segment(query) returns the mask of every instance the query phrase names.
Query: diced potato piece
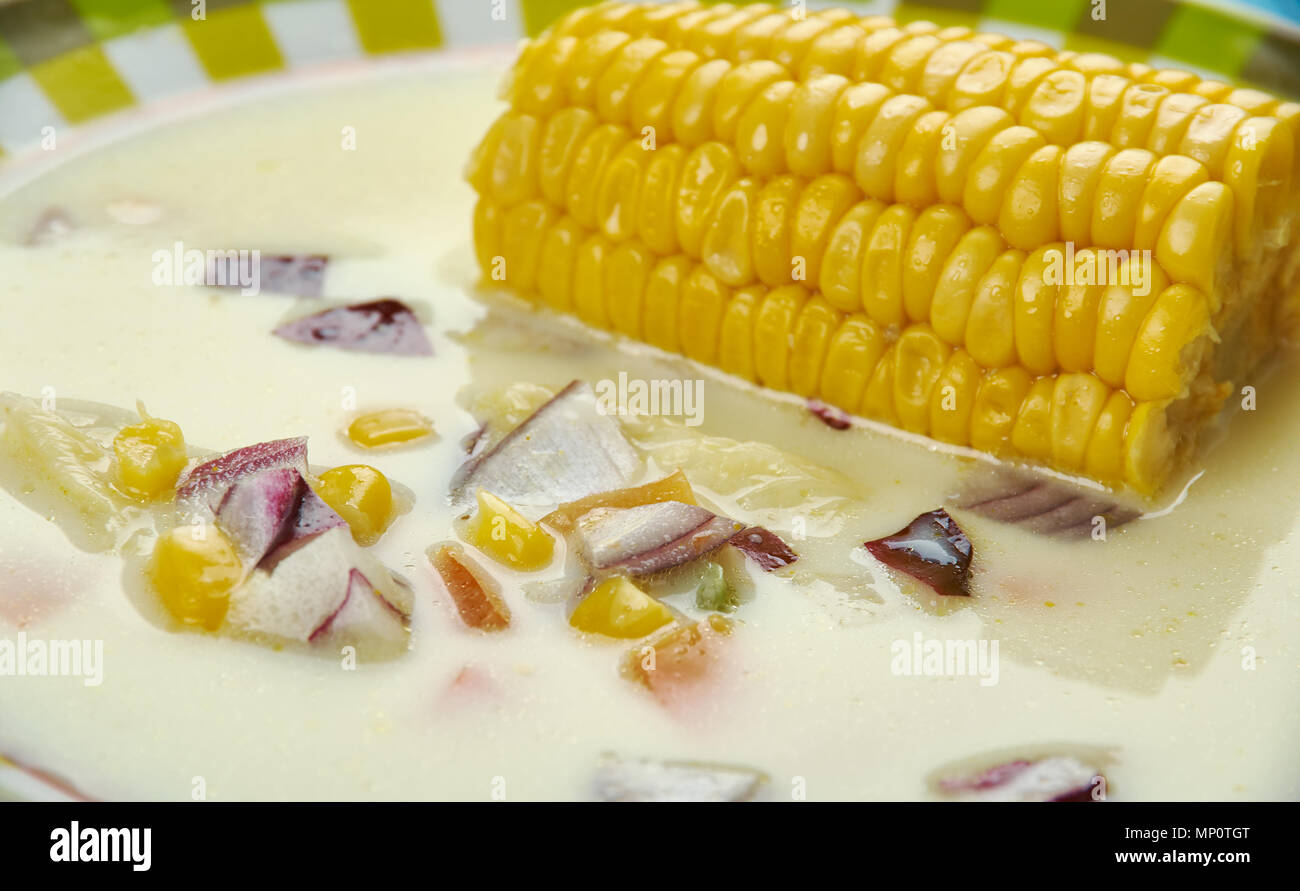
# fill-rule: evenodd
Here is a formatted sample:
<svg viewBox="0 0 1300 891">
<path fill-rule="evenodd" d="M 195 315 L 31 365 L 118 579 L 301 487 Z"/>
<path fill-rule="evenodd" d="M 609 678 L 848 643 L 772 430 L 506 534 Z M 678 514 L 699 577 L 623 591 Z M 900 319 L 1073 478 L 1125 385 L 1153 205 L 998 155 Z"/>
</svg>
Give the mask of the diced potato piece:
<svg viewBox="0 0 1300 891">
<path fill-rule="evenodd" d="M 693 505 L 699 504 L 684 473 L 679 470 L 662 479 L 639 486 L 599 493 L 561 506 L 543 518 L 540 522 L 565 533 L 572 531 L 578 518 L 598 508 L 627 508 L 672 501 Z"/>
</svg>

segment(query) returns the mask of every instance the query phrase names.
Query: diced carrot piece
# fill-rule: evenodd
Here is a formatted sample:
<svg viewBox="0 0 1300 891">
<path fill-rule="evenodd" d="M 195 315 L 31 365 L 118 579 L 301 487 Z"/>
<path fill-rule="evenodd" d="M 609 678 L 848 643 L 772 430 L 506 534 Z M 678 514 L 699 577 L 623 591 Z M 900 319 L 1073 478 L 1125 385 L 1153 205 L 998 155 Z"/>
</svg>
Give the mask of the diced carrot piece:
<svg viewBox="0 0 1300 891">
<path fill-rule="evenodd" d="M 470 627 L 491 631 L 505 629 L 510 623 L 510 610 L 502 597 L 499 583 L 471 559 L 458 544 L 448 543 L 428 551 L 430 561 L 449 592 L 463 621 Z"/>
<path fill-rule="evenodd" d="M 554 511 L 542 518 L 541 522 L 565 533 L 572 531 L 578 519 L 596 508 L 627 508 L 672 501 L 693 505 L 699 504 L 685 475 L 680 469 L 667 477 L 644 485 L 595 494 L 560 506 Z"/>
<path fill-rule="evenodd" d="M 713 614 L 698 623 L 675 627 L 647 642 L 645 646 L 629 652 L 624 667 L 625 675 L 647 687 L 663 704 L 673 704 L 683 695 L 711 678 L 721 657 L 722 639 L 730 634 L 733 624 L 721 615 Z"/>
</svg>

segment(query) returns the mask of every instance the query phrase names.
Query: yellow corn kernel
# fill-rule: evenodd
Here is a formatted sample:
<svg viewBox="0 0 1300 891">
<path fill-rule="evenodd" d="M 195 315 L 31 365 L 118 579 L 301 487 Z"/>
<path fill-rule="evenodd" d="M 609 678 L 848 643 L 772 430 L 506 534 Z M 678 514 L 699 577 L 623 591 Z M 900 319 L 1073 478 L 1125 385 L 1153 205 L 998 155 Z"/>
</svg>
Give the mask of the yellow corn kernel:
<svg viewBox="0 0 1300 891">
<path fill-rule="evenodd" d="M 1195 113 L 1203 106 L 1209 104 L 1206 98 L 1183 92 L 1175 92 L 1168 95 L 1161 101 L 1157 110 L 1154 124 L 1147 139 L 1146 147 L 1159 157 L 1171 156 L 1176 153 Z"/>
<path fill-rule="evenodd" d="M 646 342 L 665 351 L 674 353 L 679 352 L 678 311 L 683 284 L 691 272 L 691 264 L 688 258 L 678 255 L 660 260 L 651 271 L 645 287 L 643 330 Z"/>
<path fill-rule="evenodd" d="M 171 494 L 187 460 L 185 444 L 181 429 L 174 421 L 144 416 L 142 422 L 122 427 L 113 438 L 114 463 L 114 480 L 118 488 L 135 498 L 149 500 Z"/>
<path fill-rule="evenodd" d="M 498 259 L 501 255 L 501 237 L 502 215 L 500 207 L 486 198 L 480 197 L 475 206 L 473 222 L 473 237 L 475 253 L 480 269 L 485 277 L 492 277 Z"/>
<path fill-rule="evenodd" d="M 663 34 L 663 39 L 676 45 L 680 45 L 712 23 L 729 16 L 731 9 L 726 3 L 695 9 L 674 17 L 666 24 Z"/>
<path fill-rule="evenodd" d="M 602 124 L 592 128 L 579 147 L 571 165 L 565 189 L 565 210 L 584 228 L 593 229 L 598 226 L 597 199 L 602 176 L 609 161 L 627 140 L 627 133 L 623 128 L 610 124 Z"/>
<path fill-rule="evenodd" d="M 794 222 L 799 200 L 804 188 L 804 181 L 789 174 L 772 178 L 760 191 L 753 220 L 753 235 L 752 252 L 754 269 L 759 279 L 771 288 L 793 283 L 792 240 Z"/>
<path fill-rule="evenodd" d="M 761 304 L 754 324 L 754 354 L 756 375 L 759 381 L 766 386 L 779 390 L 788 390 L 789 357 L 792 346 L 794 324 L 806 298 L 806 293 L 800 286 L 792 285 L 771 290 Z"/>
<path fill-rule="evenodd" d="M 1264 117 L 1253 117 L 1245 120 L 1235 129 L 1225 160 L 1224 182 L 1234 194 L 1236 250 L 1240 256 L 1249 256 L 1254 247 L 1257 233 L 1272 227 L 1284 209 L 1291 194 L 1292 170 L 1295 158 L 1294 138 L 1286 125 L 1276 119 Z"/>
<path fill-rule="evenodd" d="M 964 338 L 966 349 L 974 360 L 986 368 L 995 368 L 1014 364 L 1017 355 L 1014 340 L 1014 317 L 1016 289 L 1025 257 L 1021 250 L 1009 250 L 1000 255 L 980 281 L 973 299 Z"/>
<path fill-rule="evenodd" d="M 970 420 L 970 444 L 973 448 L 994 454 L 1003 454 L 1007 452 L 1011 442 L 1012 431 L 1033 380 L 1025 369 L 1015 366 L 987 372 L 980 381 L 975 397 Z"/>
<path fill-rule="evenodd" d="M 1233 192 L 1220 182 L 1205 182 L 1189 191 L 1171 210 L 1161 230 L 1156 249 L 1156 260 L 1173 280 L 1190 283 L 1206 294 L 1214 295 L 1219 265 L 1223 259 L 1225 247 L 1230 244 L 1233 224 Z M 1218 312 L 1217 301 L 1211 311 Z"/>
<path fill-rule="evenodd" d="M 1017 118 L 1042 80 L 1062 66 L 1050 57 L 1035 56 L 1020 60 L 1011 70 L 1007 80 L 1006 90 L 1002 97 L 1002 106 L 1013 119 Z"/>
<path fill-rule="evenodd" d="M 1087 101 L 1082 139 L 1088 141 L 1100 141 L 1108 144 L 1112 133 L 1115 129 L 1121 112 L 1124 94 L 1131 84 L 1129 79 L 1121 76 L 1104 74 L 1091 79 L 1089 83 Z"/>
<path fill-rule="evenodd" d="M 858 46 L 854 61 L 853 80 L 860 82 L 879 82 L 881 70 L 887 61 L 892 48 L 907 38 L 908 34 L 898 27 L 888 27 L 870 33 Z"/>
<path fill-rule="evenodd" d="M 1166 402 L 1140 402 L 1133 410 L 1126 425 L 1124 448 L 1124 481 L 1140 493 L 1151 495 L 1160 487 L 1169 471 L 1174 452 L 1174 442 L 1167 425 Z"/>
<path fill-rule="evenodd" d="M 1010 73 L 1017 60 L 1014 54 L 994 48 L 976 56 L 966 63 L 953 83 L 946 106 L 955 113 L 978 107 L 1000 107 Z"/>
<path fill-rule="evenodd" d="M 940 339 L 928 325 L 918 324 L 909 327 L 901 334 L 894 348 L 893 401 L 901 426 L 910 431 L 923 434 L 929 432 L 930 400 L 936 383 L 951 352 L 951 347 Z"/>
<path fill-rule="evenodd" d="M 229 593 L 241 580 L 243 573 L 241 562 L 231 542 L 220 530 L 212 526 L 181 526 L 163 533 L 156 543 L 147 571 L 150 581 L 168 612 L 181 624 L 216 631 L 222 626 L 228 608 Z"/>
<path fill-rule="evenodd" d="M 884 325 L 897 325 L 904 321 L 902 280 L 904 249 L 908 242 L 916 211 L 907 205 L 897 204 L 889 207 L 879 215 L 868 239 L 861 269 L 861 286 L 862 308 L 870 318 Z"/>
<path fill-rule="evenodd" d="M 1056 241 L 1059 236 L 1059 196 L 1061 161 L 1064 151 L 1059 145 L 1046 145 L 1031 154 L 1020 167 L 1007 187 L 997 221 L 998 227 L 1009 244 L 1022 250 L 1032 250 L 1045 243 Z"/>
<path fill-rule="evenodd" d="M 351 422 L 347 429 L 347 436 L 350 441 L 361 448 L 371 449 L 404 444 L 425 438 L 433 433 L 433 423 L 415 410 L 398 408 L 381 410 L 360 415 Z"/>
<path fill-rule="evenodd" d="M 573 278 L 578 248 L 586 237 L 583 229 L 573 218 L 565 216 L 549 229 L 543 242 L 537 273 L 537 285 L 543 301 L 554 310 L 566 312 L 573 307 Z"/>
<path fill-rule="evenodd" d="M 501 498 L 483 489 L 477 489 L 478 511 L 469 536 L 470 543 L 497 562 L 516 570 L 527 572 L 538 570 L 550 564 L 554 549 L 554 538 L 539 525 L 529 520 Z"/>
<path fill-rule="evenodd" d="M 687 38 L 692 49 L 709 58 L 725 57 L 729 55 L 734 36 L 743 26 L 770 13 L 762 4 L 754 4 L 736 10 L 729 14 L 715 17 L 694 26 Z"/>
<path fill-rule="evenodd" d="M 686 153 L 682 145 L 670 144 L 655 149 L 644 171 L 636 213 L 636 229 L 639 240 L 649 249 L 660 255 L 675 253 L 678 249 L 675 218 L 678 184 Z"/>
<path fill-rule="evenodd" d="M 1207 98 L 1210 102 L 1217 103 L 1222 102 L 1232 93 L 1234 88 L 1228 84 L 1213 80 L 1203 80 L 1190 90 L 1195 94 Z"/>
<path fill-rule="evenodd" d="M 1030 127 L 1012 126 L 998 132 L 989 141 L 974 160 L 967 176 L 963 196 L 963 205 L 974 221 L 988 226 L 997 222 L 1007 190 L 1022 165 L 1033 153 L 1046 144 L 1044 137 Z"/>
<path fill-rule="evenodd" d="M 682 354 L 706 364 L 715 363 L 718 351 L 723 314 L 730 297 L 729 289 L 703 266 L 697 266 L 683 285 L 678 313 L 679 339 Z"/>
<path fill-rule="evenodd" d="M 785 171 L 785 132 L 790 111 L 791 100 L 797 86 L 793 81 L 783 80 L 769 86 L 744 110 L 737 124 L 735 141 L 738 157 L 743 167 L 752 175 L 764 178 L 774 176 Z"/>
<path fill-rule="evenodd" d="M 1014 121 L 1003 109 L 991 107 L 973 107 L 954 115 L 942 133 L 939 154 L 935 165 L 937 190 L 944 203 L 961 204 L 965 190 L 966 182 L 975 160 L 994 134 L 1013 125 Z"/>
<path fill-rule="evenodd" d="M 562 76 L 565 72 L 579 41 L 575 36 L 560 36 L 549 40 L 539 42 L 535 52 L 530 53 L 527 60 L 521 59 L 512 86 L 511 104 L 517 110 L 544 118 L 553 114 L 565 106 L 568 99 Z"/>
<path fill-rule="evenodd" d="M 1052 458 L 1055 465 L 1066 470 L 1077 471 L 1083 468 L 1086 450 L 1096 422 L 1110 394 L 1109 388 L 1091 373 L 1063 373 L 1056 379 L 1051 410 Z"/>
<path fill-rule="evenodd" d="M 1280 99 L 1261 91 L 1249 88 L 1236 88 L 1226 97 L 1225 102 L 1243 109 L 1252 115 L 1267 115 L 1280 103 Z"/>
<path fill-rule="evenodd" d="M 898 426 L 898 417 L 894 404 L 894 379 L 896 343 L 888 347 L 873 371 L 863 392 L 858 414 L 880 421 L 891 426 Z"/>
<path fill-rule="evenodd" d="M 1060 277 L 1056 272 L 1063 272 L 1064 255 L 1060 243 L 1040 247 L 1026 258 L 1016 285 L 1014 312 L 1014 340 L 1020 365 L 1033 375 L 1052 374 L 1057 368 L 1053 331 L 1057 301 L 1060 295 Z"/>
<path fill-rule="evenodd" d="M 1234 106 L 1216 103 L 1204 106 L 1195 113 L 1179 146 L 1179 153 L 1190 157 L 1205 165 L 1211 179 L 1220 180 L 1224 172 L 1227 155 L 1232 142 L 1232 134 L 1241 123 L 1249 117 L 1248 113 Z"/>
<path fill-rule="evenodd" d="M 466 165 L 465 178 L 480 196 L 486 196 L 492 186 L 493 171 L 498 147 L 502 133 L 510 122 L 510 114 L 505 114 L 495 120 L 482 139 L 472 151 Z"/>
<path fill-rule="evenodd" d="M 496 144 L 488 178 L 489 193 L 495 202 L 506 208 L 535 197 L 538 181 L 537 165 L 541 126 L 539 119 L 530 115 L 508 114 L 505 119 Z"/>
<path fill-rule="evenodd" d="M 1100 53 L 1080 53 L 1070 58 L 1068 63 L 1070 67 L 1089 76 L 1093 76 L 1101 74 L 1122 74 L 1125 70 L 1124 64 L 1112 56 Z M 1063 57 L 1065 53 L 1057 53 L 1058 58 Z"/>
<path fill-rule="evenodd" d="M 831 305 L 844 312 L 856 312 L 862 308 L 861 287 L 863 258 L 873 229 L 885 206 L 879 202 L 868 200 L 857 203 L 843 215 L 830 234 L 820 265 L 819 290 Z"/>
<path fill-rule="evenodd" d="M 551 116 L 544 127 L 538 149 L 538 160 L 537 164 L 539 187 L 544 198 L 553 205 L 560 206 L 566 201 L 568 179 L 573 163 L 586 139 L 597 124 L 596 116 L 587 109 L 577 106 L 570 106 Z"/>
<path fill-rule="evenodd" d="M 1083 468 L 1089 477 L 1108 483 L 1118 483 L 1124 480 L 1124 444 L 1126 428 L 1134 406 L 1132 399 L 1121 389 L 1111 393 L 1097 419 L 1087 446 Z"/>
<path fill-rule="evenodd" d="M 949 108 L 948 99 L 962 71 L 971 60 L 989 51 L 987 46 L 972 39 L 948 42 L 931 53 L 925 64 L 917 87 L 919 94 L 940 108 Z"/>
<path fill-rule="evenodd" d="M 850 412 L 856 412 L 869 379 L 887 347 L 882 329 L 863 315 L 858 313 L 846 317 L 832 335 L 827 350 L 820 388 L 821 398 L 828 403 Z"/>
<path fill-rule="evenodd" d="M 644 150 L 640 140 L 630 140 L 611 159 L 606 167 L 597 192 L 596 205 L 596 216 L 600 230 L 613 241 L 622 241 L 635 236 L 639 202 L 645 171 L 654 152 Z"/>
<path fill-rule="evenodd" d="M 1133 84 L 1125 91 L 1121 100 L 1119 114 L 1110 137 L 1111 144 L 1120 149 L 1135 148 L 1145 146 L 1155 123 L 1159 106 L 1170 93 L 1168 89 L 1152 84 Z"/>
<path fill-rule="evenodd" d="M 1091 248 L 1084 248 L 1074 254 L 1074 282 L 1063 286 L 1058 292 L 1053 323 L 1053 331 L 1057 364 L 1065 372 L 1091 371 L 1093 365 L 1093 356 L 1100 303 L 1104 287 L 1095 283 L 1098 277 L 1098 269 L 1104 267 L 1106 261 Z"/>
<path fill-rule="evenodd" d="M 841 25 L 823 32 L 813 41 L 804 57 L 799 69 L 800 80 L 806 81 L 828 74 L 837 74 L 846 77 L 852 73 L 854 56 L 858 43 L 869 34 L 859 23 Z"/>
<path fill-rule="evenodd" d="M 1027 101 L 1019 116 L 1020 123 L 1042 133 L 1047 142 L 1060 146 L 1069 146 L 1079 141 L 1083 130 L 1087 107 L 1088 82 L 1086 77 L 1078 71 L 1064 69 L 1052 72 L 1040 81 Z"/>
<path fill-rule="evenodd" d="M 1168 279 L 1159 268 L 1153 266 L 1148 270 L 1140 257 L 1133 255 L 1127 263 L 1128 272 L 1119 281 L 1104 288 L 1099 306 L 1093 365 L 1098 377 L 1114 388 L 1123 388 L 1133 346 L 1140 328 L 1156 299 L 1168 286 Z M 1137 287 L 1135 274 L 1149 273 L 1149 277 Z"/>
<path fill-rule="evenodd" d="M 537 284 L 537 273 L 545 237 L 551 226 L 558 220 L 558 211 L 544 201 L 534 200 L 515 206 L 506 212 L 502 224 L 501 249 L 504 260 L 504 279 L 511 288 L 524 295 L 532 294 Z"/>
<path fill-rule="evenodd" d="M 633 97 L 637 86 L 655 60 L 668 50 L 667 43 L 653 38 L 638 38 L 624 44 L 605 70 L 598 76 L 596 91 L 596 109 L 602 120 L 615 124 L 624 124 L 629 121 Z"/>
<path fill-rule="evenodd" d="M 1092 219 L 1103 173 L 1116 152 L 1113 146 L 1103 142 L 1083 142 L 1070 147 L 1062 157 L 1061 164 L 1058 209 L 1060 216 L 1060 236 L 1062 240 L 1082 244 L 1090 243 L 1092 236 Z"/>
<path fill-rule="evenodd" d="M 1201 80 L 1197 76 L 1189 72 L 1170 69 L 1163 69 L 1150 72 L 1141 78 L 1144 82 L 1151 83 L 1164 87 L 1175 93 L 1185 93 L 1194 87 Z"/>
<path fill-rule="evenodd" d="M 757 60 L 735 66 L 718 83 L 712 106 L 712 116 L 713 138 L 726 143 L 734 143 L 742 115 L 760 96 L 766 89 L 776 83 L 788 81 L 789 75 L 785 68 L 769 60 Z"/>
<path fill-rule="evenodd" d="M 727 285 L 740 286 L 753 281 L 755 273 L 753 256 L 751 252 L 752 230 L 760 188 L 759 183 L 753 178 L 745 177 L 735 182 L 719 199 L 701 245 L 701 259 L 710 271 Z"/>
<path fill-rule="evenodd" d="M 857 83 L 846 88 L 840 95 L 836 102 L 830 134 L 833 167 L 836 172 L 852 175 L 856 167 L 858 146 L 885 101 L 893 94 L 882 85 L 874 83 Z"/>
<path fill-rule="evenodd" d="M 950 119 L 950 114 L 942 111 L 929 111 L 917 118 L 899 150 L 895 171 L 893 191 L 896 200 L 922 209 L 938 202 L 935 165 L 944 129 Z"/>
<path fill-rule="evenodd" d="M 317 495 L 348 523 L 353 537 L 360 545 L 371 545 L 380 538 L 393 519 L 394 505 L 391 486 L 387 478 L 375 468 L 365 464 L 352 464 L 334 468 L 322 474 L 315 489 Z"/>
<path fill-rule="evenodd" d="M 747 61 L 766 57 L 773 37 L 795 21 L 791 10 L 783 10 L 759 17 L 741 27 L 733 36 L 730 52 L 730 57 L 739 62 Z"/>
<path fill-rule="evenodd" d="M 740 170 L 735 154 L 729 147 L 717 142 L 710 142 L 699 146 L 690 153 L 684 161 L 679 183 L 676 212 L 676 229 L 678 243 L 682 251 L 692 258 L 699 258 L 704 235 L 716 204 L 739 176 Z"/>
<path fill-rule="evenodd" d="M 1156 159 L 1153 154 L 1144 149 L 1124 149 L 1112 156 L 1107 162 L 1098 181 L 1091 222 L 1091 243 L 1100 247 L 1119 249 L 1130 247 L 1133 239 L 1143 193 Z"/>
<path fill-rule="evenodd" d="M 912 226 L 904 253 L 902 273 L 904 311 L 911 321 L 926 321 L 930 319 L 931 301 L 947 259 L 961 239 L 972 226 L 970 219 L 960 207 L 936 204 L 928 207 L 918 215 Z"/>
<path fill-rule="evenodd" d="M 767 292 L 763 286 L 753 285 L 734 292 L 725 309 L 721 324 L 718 357 L 718 367 L 724 371 L 751 382 L 756 380 L 754 350 L 755 346 L 754 329 L 759 308 Z"/>
<path fill-rule="evenodd" d="M 972 229 L 965 234 L 945 261 L 933 295 L 930 311 L 930 322 L 936 332 L 945 342 L 954 346 L 963 346 L 971 306 L 980 281 L 1005 249 L 1005 243 L 992 227 L 983 226 Z"/>
<path fill-rule="evenodd" d="M 704 61 L 698 54 L 687 50 L 673 50 L 664 53 L 654 60 L 633 92 L 630 111 L 630 125 L 633 131 L 640 136 L 645 136 L 647 128 L 654 134 L 656 142 L 660 139 L 667 140 L 672 132 L 672 118 L 675 101 L 686 80 L 698 65 Z"/>
<path fill-rule="evenodd" d="M 831 339 L 843 320 L 843 313 L 837 310 L 821 297 L 814 297 L 804 304 L 794 325 L 792 350 L 790 356 L 789 383 L 791 391 L 803 397 L 810 397 L 818 393 L 824 363 Z"/>
<path fill-rule="evenodd" d="M 926 100 L 910 95 L 896 95 L 884 102 L 860 142 L 854 169 L 854 179 L 866 195 L 887 202 L 894 201 L 895 170 L 900 150 L 919 117 L 932 109 Z"/>
<path fill-rule="evenodd" d="M 1125 375 L 1125 390 L 1138 402 L 1172 399 L 1185 395 L 1192 378 L 1199 370 L 1199 356 L 1189 348 L 1204 338 L 1217 339 L 1210 318 L 1208 303 L 1203 293 L 1186 285 L 1175 285 L 1163 290 L 1143 321 L 1135 339 L 1131 356 Z"/>
<path fill-rule="evenodd" d="M 819 282 L 822 260 L 834 227 L 862 196 L 851 179 L 841 174 L 826 174 L 810 181 L 801 194 L 795 213 L 790 239 L 791 258 L 796 281 Z"/>
<path fill-rule="evenodd" d="M 672 115 L 672 130 L 674 138 L 680 143 L 689 147 L 697 146 L 714 138 L 713 105 L 720 82 L 732 69 L 731 63 L 724 59 L 714 59 L 695 68 L 685 81 L 673 104 Z"/>
<path fill-rule="evenodd" d="M 574 311 L 580 319 L 596 328 L 608 328 L 609 324 L 604 289 L 604 268 L 606 259 L 614 245 L 603 235 L 598 232 L 589 236 L 577 249 L 573 277 L 573 291 Z"/>
<path fill-rule="evenodd" d="M 939 376 L 931 398 L 929 428 L 931 436 L 936 439 L 958 445 L 968 445 L 970 438 L 971 422 L 976 396 L 982 377 L 982 372 L 974 359 L 963 350 L 955 350 L 951 355 Z"/>
<path fill-rule="evenodd" d="M 1045 377 L 1037 380 L 1031 385 L 1021 405 L 1011 432 L 1011 443 L 1014 450 L 1021 455 L 1038 460 L 1048 460 L 1052 452 L 1051 423 L 1055 378 Z"/>
<path fill-rule="evenodd" d="M 916 93 L 926 63 L 933 52 L 943 45 L 943 41 L 934 34 L 912 36 L 894 45 L 891 49 L 881 68 L 879 82 L 899 92 Z"/>
<path fill-rule="evenodd" d="M 571 626 L 581 631 L 615 638 L 628 639 L 644 637 L 674 620 L 673 615 L 667 607 L 644 592 L 625 576 L 615 576 L 602 582 L 577 606 L 569 620 Z"/>
<path fill-rule="evenodd" d="M 1154 250 L 1166 219 L 1173 208 L 1190 190 L 1207 181 L 1208 175 L 1203 165 L 1193 159 L 1178 155 L 1170 155 L 1160 159 L 1151 170 L 1142 194 L 1134 233 L 1132 247 L 1137 250 Z"/>
<path fill-rule="evenodd" d="M 618 245 L 608 256 L 605 264 L 603 290 L 606 303 L 606 310 L 612 330 L 631 338 L 640 339 L 642 335 L 641 325 L 644 312 L 644 294 L 647 280 L 656 258 L 647 248 L 633 240 Z"/>
<path fill-rule="evenodd" d="M 807 177 L 814 177 L 830 172 L 832 168 L 832 154 L 831 133 L 836 106 L 841 93 L 850 85 L 847 77 L 833 75 L 824 75 L 802 83 L 794 93 L 790 115 L 785 131 L 785 154 L 787 169 L 795 174 Z"/>
</svg>

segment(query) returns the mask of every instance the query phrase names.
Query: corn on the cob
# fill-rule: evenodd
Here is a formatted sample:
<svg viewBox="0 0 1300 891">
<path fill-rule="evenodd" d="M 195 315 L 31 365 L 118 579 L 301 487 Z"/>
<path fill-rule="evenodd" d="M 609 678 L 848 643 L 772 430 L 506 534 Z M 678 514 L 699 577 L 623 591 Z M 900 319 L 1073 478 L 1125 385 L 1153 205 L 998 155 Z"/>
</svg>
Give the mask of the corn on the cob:
<svg viewBox="0 0 1300 891">
<path fill-rule="evenodd" d="M 474 220 L 476 253 L 486 277 L 557 310 L 769 387 L 808 396 L 916 433 L 1153 494 L 1176 472 L 1240 375 L 1276 340 L 1272 312 L 1300 316 L 1300 253 L 1282 248 L 1297 214 L 1294 137 L 1300 109 L 1261 93 L 1087 53 L 1056 52 L 1042 43 L 829 11 L 802 16 L 768 6 L 682 3 L 665 6 L 613 3 L 578 10 L 525 48 L 507 93 L 513 107 L 488 131 L 467 174 L 480 197 Z"/>
</svg>

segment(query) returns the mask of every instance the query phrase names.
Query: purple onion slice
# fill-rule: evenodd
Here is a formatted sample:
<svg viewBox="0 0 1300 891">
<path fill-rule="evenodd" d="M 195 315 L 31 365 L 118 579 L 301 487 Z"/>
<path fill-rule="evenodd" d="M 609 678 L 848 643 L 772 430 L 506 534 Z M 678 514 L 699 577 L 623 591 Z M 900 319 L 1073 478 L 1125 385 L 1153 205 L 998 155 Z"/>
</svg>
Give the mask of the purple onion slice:
<svg viewBox="0 0 1300 891">
<path fill-rule="evenodd" d="M 602 757 L 595 776 L 595 793 L 600 800 L 610 802 L 708 802 L 745 801 L 753 799 L 767 780 L 765 774 L 750 768 L 727 765 L 678 761 L 659 761 L 648 759 L 626 759 L 607 753 Z"/>
<path fill-rule="evenodd" d="M 312 345 L 328 345 L 347 350 L 382 354 L 428 356 L 433 350 L 424 328 L 411 309 L 399 300 L 384 298 L 379 300 L 330 309 L 288 322 L 274 329 L 273 333 L 287 340 Z"/>
<path fill-rule="evenodd" d="M 798 560 L 798 556 L 784 540 L 764 527 L 754 526 L 742 530 L 730 538 L 727 542 L 742 552 L 765 572 L 771 572 L 792 564 Z"/>
<path fill-rule="evenodd" d="M 597 508 L 578 518 L 573 535 L 579 552 L 588 566 L 599 572 L 623 572 L 635 576 L 652 574 L 694 561 L 725 543 L 739 531 L 741 524 L 695 505 L 671 501 L 626 508 Z"/>
<path fill-rule="evenodd" d="M 880 561 L 923 582 L 940 594 L 952 596 L 969 596 L 969 577 L 973 550 L 970 541 L 954 520 L 942 508 L 919 515 L 907 527 L 892 535 L 866 542 L 865 547 Z"/>
<path fill-rule="evenodd" d="M 995 801 L 1082 802 L 1100 800 L 1104 795 L 1104 778 L 1096 768 L 1069 756 L 1052 756 L 1036 760 L 1018 760 L 1004 763 L 974 774 L 939 779 L 939 789 L 946 794 L 962 800 Z M 1093 794 L 1100 787 L 1103 793 Z"/>
<path fill-rule="evenodd" d="M 239 448 L 203 462 L 183 472 L 177 486 L 177 499 L 184 501 L 204 501 L 215 510 L 230 485 L 244 476 L 264 470 L 276 468 L 293 468 L 304 474 L 306 470 L 307 442 L 306 436 L 266 442 Z"/>
<path fill-rule="evenodd" d="M 244 476 L 229 487 L 216 510 L 216 522 L 232 541 L 244 565 L 250 568 L 257 565 L 262 559 L 286 534 L 299 508 L 306 484 L 301 474 L 294 468 L 272 468 Z"/>
<path fill-rule="evenodd" d="M 807 405 L 810 412 L 829 427 L 836 430 L 845 430 L 852 426 L 850 416 L 843 410 L 814 398 L 808 400 Z"/>
</svg>

